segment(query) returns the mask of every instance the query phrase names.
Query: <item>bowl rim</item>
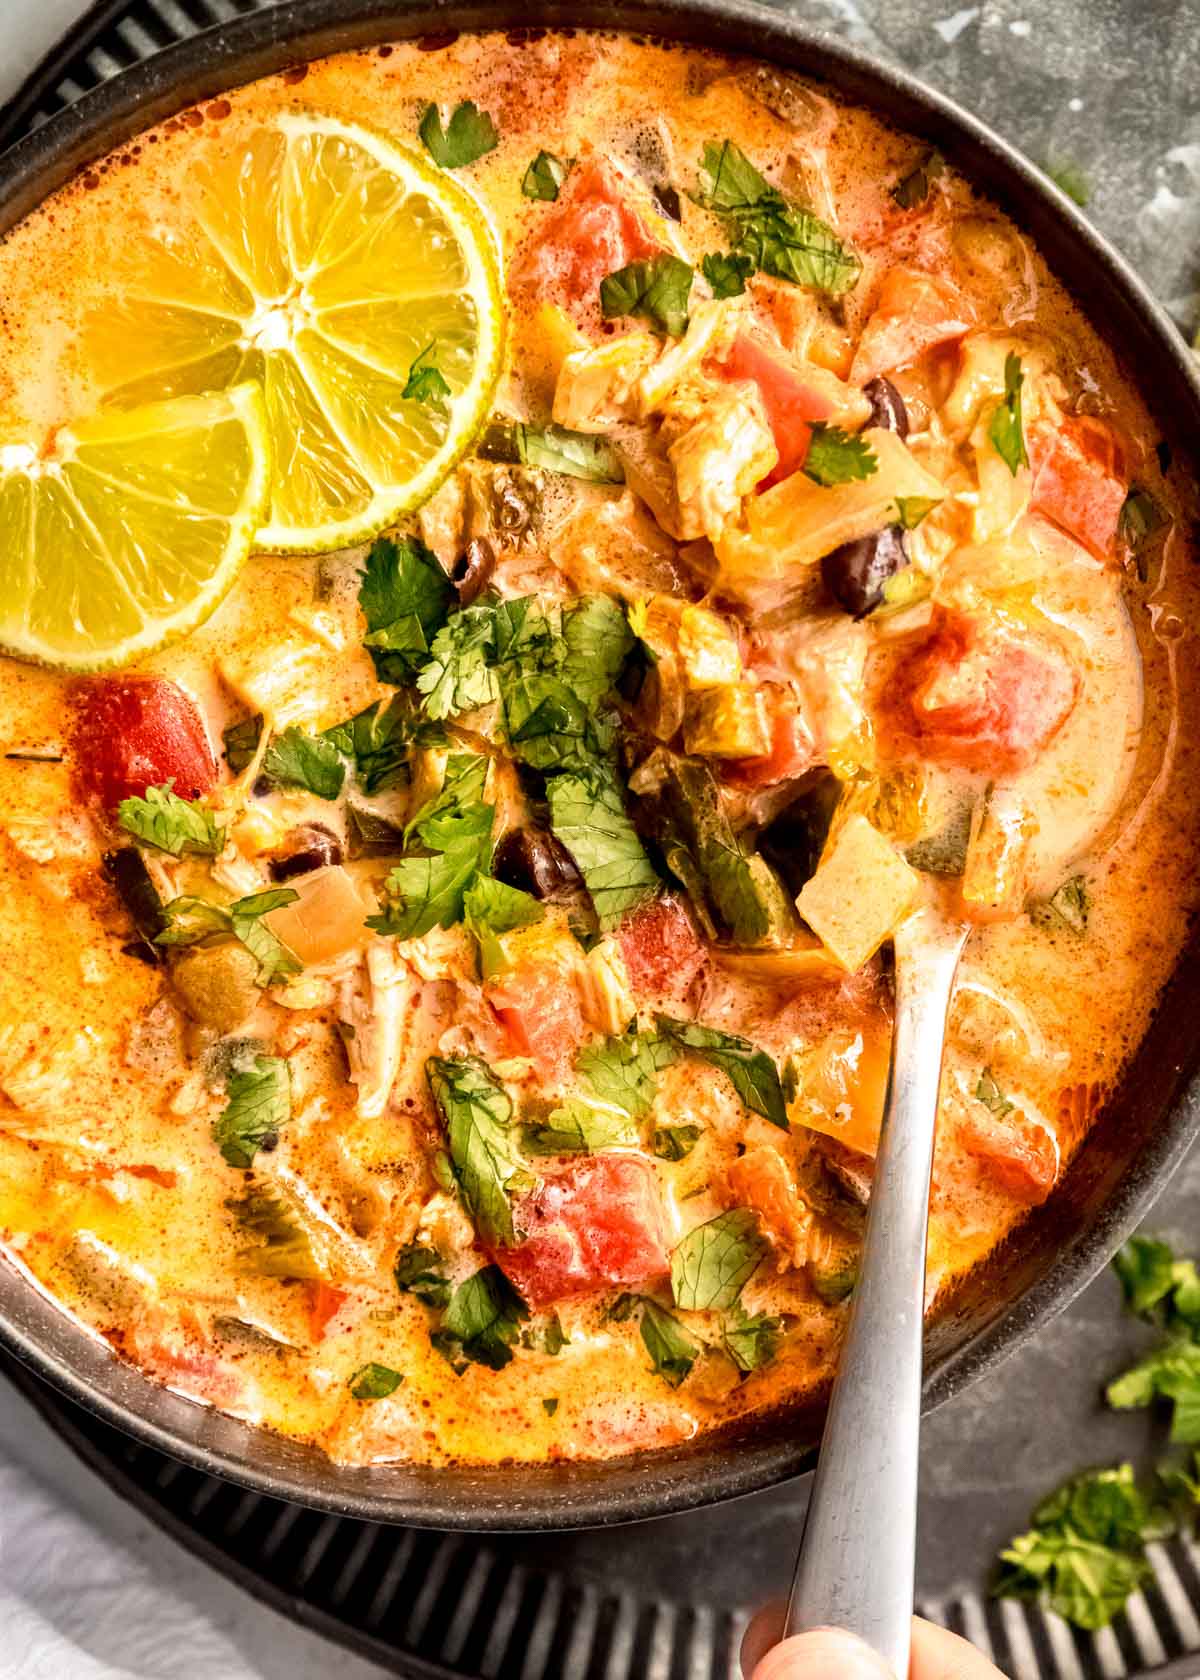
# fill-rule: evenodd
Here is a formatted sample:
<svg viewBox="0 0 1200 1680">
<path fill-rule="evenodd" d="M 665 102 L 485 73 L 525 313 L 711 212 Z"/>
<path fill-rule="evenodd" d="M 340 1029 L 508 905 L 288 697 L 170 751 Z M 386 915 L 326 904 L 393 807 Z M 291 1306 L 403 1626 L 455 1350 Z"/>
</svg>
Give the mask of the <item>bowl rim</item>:
<svg viewBox="0 0 1200 1680">
<path fill-rule="evenodd" d="M 0 237 L 83 167 L 161 119 L 262 76 L 339 51 L 448 32 L 543 28 L 606 31 L 716 50 L 794 70 L 873 110 L 904 132 L 973 158 L 963 172 L 993 197 L 1018 196 L 1023 210 L 1015 219 L 1057 226 L 1102 282 L 1108 304 L 1165 370 L 1184 411 L 1173 415 L 1172 431 L 1200 421 L 1200 369 L 1166 312 L 1131 267 L 1052 181 L 981 120 L 907 71 L 751 0 L 522 0 L 294 0 L 280 2 L 201 31 L 105 81 L 0 155 Z M 8 1257 L 0 1265 L 0 1344 L 71 1399 L 150 1447 L 262 1494 L 370 1521 L 443 1529 L 526 1531 L 600 1526 L 665 1515 L 770 1488 L 812 1468 L 812 1435 L 797 1440 L 797 1430 L 767 1443 L 712 1434 L 687 1447 L 564 1466 L 520 1465 L 416 1475 L 406 1465 L 348 1471 L 263 1429 L 177 1396 L 123 1363 L 94 1334 L 76 1325 L 26 1271 Z M 1060 1247 L 1036 1280 L 993 1320 L 936 1361 L 924 1380 L 923 1409 L 940 1405 L 1029 1338 L 1085 1288 L 1142 1218 L 1200 1132 L 1200 1080 L 1193 1077 L 1200 1045 L 1171 1072 L 1163 1122 L 1089 1225 Z M 243 1435 L 252 1448 L 229 1445 Z"/>
</svg>

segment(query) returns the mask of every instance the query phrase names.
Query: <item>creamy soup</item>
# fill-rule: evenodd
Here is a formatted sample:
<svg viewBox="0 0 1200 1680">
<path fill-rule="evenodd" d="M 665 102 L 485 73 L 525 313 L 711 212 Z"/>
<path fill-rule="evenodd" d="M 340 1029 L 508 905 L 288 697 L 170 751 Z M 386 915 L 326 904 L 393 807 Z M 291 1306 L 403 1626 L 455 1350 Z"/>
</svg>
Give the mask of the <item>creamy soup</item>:
<svg viewBox="0 0 1200 1680">
<path fill-rule="evenodd" d="M 268 283 L 238 217 L 266 219 L 315 250 L 383 184 L 343 182 L 350 137 L 318 185 L 280 138 L 288 112 L 369 126 L 453 173 L 501 256 L 507 359 L 469 450 L 431 496 L 369 544 L 251 559 L 211 618 L 133 668 L 83 677 L 0 659 L 0 1228 L 11 1254 L 73 1315 L 158 1382 L 356 1462 L 589 1458 L 672 1443 L 809 1393 L 828 1381 L 855 1281 L 890 1051 L 890 935 L 923 902 L 973 922 L 950 1016 L 928 1240 L 930 1311 L 1055 1185 L 1142 1034 L 1196 904 L 1197 599 L 1189 536 L 1194 503 L 1119 354 L 1070 302 L 1026 237 L 928 148 L 790 75 L 709 54 L 594 34 L 433 40 L 322 60 L 182 114 L 84 172 L 0 245 L 0 444 L 104 410 L 250 380 L 296 413 L 316 456 L 334 374 L 290 357 L 307 303 L 289 276 Z M 402 338 L 415 303 L 378 278 L 404 255 L 382 235 L 347 245 L 374 344 Z M 361 484 L 275 450 L 276 506 L 350 505 Z M 402 402 L 436 416 L 457 342 L 451 322 L 412 355 Z M 356 350 L 344 394 L 368 431 L 398 412 L 370 355 Z M 0 494 L 0 540 L 15 553 L 23 507 Z"/>
</svg>

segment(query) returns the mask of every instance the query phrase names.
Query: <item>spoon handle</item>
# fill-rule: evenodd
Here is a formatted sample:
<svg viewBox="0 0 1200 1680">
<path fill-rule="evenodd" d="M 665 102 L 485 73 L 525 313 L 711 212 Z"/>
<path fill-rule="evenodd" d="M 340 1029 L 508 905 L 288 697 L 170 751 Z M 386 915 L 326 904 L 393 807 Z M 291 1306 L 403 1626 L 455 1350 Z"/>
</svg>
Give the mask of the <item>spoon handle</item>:
<svg viewBox="0 0 1200 1680">
<path fill-rule="evenodd" d="M 928 1199 L 945 1027 L 954 977 L 967 929 L 923 910 L 905 922 L 895 937 L 896 1007 L 889 1080 L 860 1273 L 829 1408 L 787 1613 L 786 1635 L 831 1625 L 853 1631 L 882 1656 L 900 1680 L 908 1675 L 914 1572 Z"/>
</svg>

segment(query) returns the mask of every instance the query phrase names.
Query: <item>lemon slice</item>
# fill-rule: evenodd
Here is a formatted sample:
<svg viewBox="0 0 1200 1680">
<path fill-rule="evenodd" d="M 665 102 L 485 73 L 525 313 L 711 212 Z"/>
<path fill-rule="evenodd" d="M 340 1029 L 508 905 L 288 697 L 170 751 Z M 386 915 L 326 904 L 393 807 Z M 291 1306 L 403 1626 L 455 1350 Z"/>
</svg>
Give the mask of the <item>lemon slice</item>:
<svg viewBox="0 0 1200 1680">
<path fill-rule="evenodd" d="M 0 442 L 0 650 L 74 671 L 121 665 L 193 629 L 213 611 L 250 553 L 268 502 L 271 475 L 268 430 L 262 392 L 252 383 L 204 396 L 187 397 L 97 416 L 59 431 L 42 451 L 26 441 Z"/>
<path fill-rule="evenodd" d="M 459 459 L 488 413 L 503 354 L 504 318 L 496 241 L 483 211 L 471 194 L 425 159 L 378 132 L 328 116 L 297 111 L 235 134 L 192 172 L 193 219 L 157 227 L 126 250 L 113 296 L 90 320 L 84 348 L 108 400 L 124 404 L 257 379 L 264 391 L 276 470 L 268 515 L 257 539 L 262 550 L 314 552 L 359 543 L 427 498 Z M 426 400 L 404 393 L 415 363 L 438 370 Z"/>
</svg>

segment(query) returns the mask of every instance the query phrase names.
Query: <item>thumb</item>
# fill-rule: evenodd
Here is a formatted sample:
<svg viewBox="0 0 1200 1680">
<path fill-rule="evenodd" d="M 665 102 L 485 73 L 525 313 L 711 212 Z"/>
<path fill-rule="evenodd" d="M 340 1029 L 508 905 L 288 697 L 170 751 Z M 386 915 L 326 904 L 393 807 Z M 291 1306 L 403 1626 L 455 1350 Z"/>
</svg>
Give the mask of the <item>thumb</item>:
<svg viewBox="0 0 1200 1680">
<path fill-rule="evenodd" d="M 808 1631 L 785 1640 L 768 1651 L 753 1670 L 751 1680 L 894 1680 L 889 1667 L 872 1649 L 856 1636 L 840 1629 L 829 1628 Z"/>
</svg>

